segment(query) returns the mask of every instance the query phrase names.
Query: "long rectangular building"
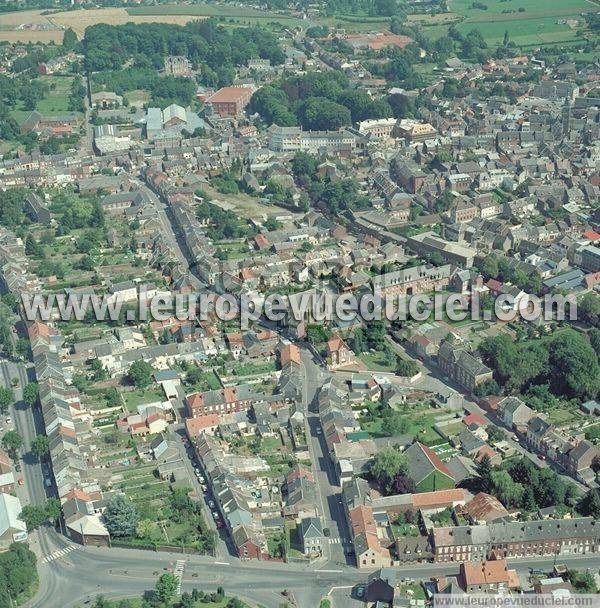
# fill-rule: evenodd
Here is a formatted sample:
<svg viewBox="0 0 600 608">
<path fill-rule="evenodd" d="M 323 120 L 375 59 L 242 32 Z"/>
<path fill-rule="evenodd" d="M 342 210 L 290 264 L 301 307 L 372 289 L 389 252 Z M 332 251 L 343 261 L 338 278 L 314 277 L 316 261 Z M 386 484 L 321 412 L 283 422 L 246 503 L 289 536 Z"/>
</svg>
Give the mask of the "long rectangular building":
<svg viewBox="0 0 600 608">
<path fill-rule="evenodd" d="M 572 519 L 552 519 L 523 522 L 515 521 L 466 526 L 435 528 L 430 532 L 435 562 L 461 562 L 488 559 L 493 556 L 510 558 L 534 556 L 569 555 L 581 555 L 598 552 L 600 541 L 600 523 L 592 518 L 576 518 Z"/>
<path fill-rule="evenodd" d="M 278 152 L 291 152 L 302 151 L 312 154 L 316 154 L 324 150 L 334 153 L 351 152 L 356 146 L 356 136 L 351 132 L 345 129 L 326 131 L 305 131 L 300 127 L 280 127 L 273 124 L 269 129 L 269 149 Z"/>
</svg>

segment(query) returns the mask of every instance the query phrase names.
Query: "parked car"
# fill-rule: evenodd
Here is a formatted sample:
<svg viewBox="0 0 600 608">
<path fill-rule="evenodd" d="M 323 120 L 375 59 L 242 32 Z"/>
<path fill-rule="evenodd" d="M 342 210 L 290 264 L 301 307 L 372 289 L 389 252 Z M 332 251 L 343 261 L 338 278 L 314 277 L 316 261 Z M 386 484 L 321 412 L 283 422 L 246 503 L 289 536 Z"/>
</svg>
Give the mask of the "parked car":
<svg viewBox="0 0 600 608">
<path fill-rule="evenodd" d="M 215 508 L 215 504 L 214 501 L 210 500 L 209 499 L 208 504 L 211 509 Z"/>
</svg>

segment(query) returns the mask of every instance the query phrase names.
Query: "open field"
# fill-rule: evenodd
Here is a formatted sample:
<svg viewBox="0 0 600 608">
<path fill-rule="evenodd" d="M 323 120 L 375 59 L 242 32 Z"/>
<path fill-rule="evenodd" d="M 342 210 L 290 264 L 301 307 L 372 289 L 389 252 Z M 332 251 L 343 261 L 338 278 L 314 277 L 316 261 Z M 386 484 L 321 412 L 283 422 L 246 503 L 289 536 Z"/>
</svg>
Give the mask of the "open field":
<svg viewBox="0 0 600 608">
<path fill-rule="evenodd" d="M 73 77 L 69 76 L 40 76 L 39 79 L 48 84 L 50 88 L 49 94 L 38 100 L 36 104 L 35 110 L 46 116 L 54 116 L 68 114 L 72 113 L 69 107 L 69 100 L 70 92 L 73 81 Z M 17 122 L 21 122 L 29 115 L 30 111 L 25 110 L 20 103 L 11 113 Z M 66 251 L 59 251 L 54 254 L 57 258 L 64 259 L 64 255 L 70 253 Z M 79 260 L 80 256 L 76 256 L 75 260 Z M 80 118 L 83 114 L 76 113 Z"/>
<path fill-rule="evenodd" d="M 568 43 L 577 40 L 577 31 L 583 24 L 583 13 L 594 11 L 599 6 L 592 0 L 481 0 L 488 9 L 474 8 L 472 0 L 450 0 L 449 5 L 450 13 L 441 14 L 434 17 L 426 17 L 422 15 L 413 15 L 408 19 L 424 26 L 424 32 L 431 40 L 446 35 L 449 25 L 456 24 L 458 31 L 464 34 L 473 29 L 479 30 L 488 43 L 494 45 L 502 42 L 504 32 L 508 30 L 511 41 L 520 46 L 526 46 Z"/>
<path fill-rule="evenodd" d="M 63 31 L 71 27 L 81 38 L 88 26 L 100 23 L 118 25 L 130 22 L 137 23 L 149 23 L 153 22 L 183 25 L 191 21 L 211 17 L 221 17 L 223 25 L 231 27 L 258 24 L 273 26 L 277 29 L 284 27 L 294 28 L 299 27 L 304 28 L 317 24 L 343 27 L 348 31 L 364 31 L 381 29 L 389 26 L 387 19 L 364 19 L 353 16 L 340 16 L 323 18 L 312 22 L 304 20 L 292 15 L 224 4 L 214 5 L 206 4 L 184 5 L 169 4 L 154 6 L 139 6 L 126 9 L 119 8 L 82 9 L 71 11 L 61 11 L 48 14 L 41 10 L 22 11 L 0 14 L 0 41 L 19 42 L 62 42 Z"/>
<path fill-rule="evenodd" d="M 49 15 L 41 14 L 46 11 L 22 11 L 0 15 L 0 40 L 5 40 L 11 42 L 62 42 L 63 30 L 71 28 L 76 32 L 78 36 L 82 37 L 87 27 L 99 23 L 118 25 L 129 22 L 140 23 L 156 22 L 183 25 L 193 20 L 201 19 L 202 15 L 163 14 L 151 15 L 130 15 L 124 8 L 105 8 L 99 9 L 57 12 Z M 32 29 L 31 26 L 36 26 L 43 29 Z M 20 25 L 24 29 L 17 29 Z"/>
</svg>

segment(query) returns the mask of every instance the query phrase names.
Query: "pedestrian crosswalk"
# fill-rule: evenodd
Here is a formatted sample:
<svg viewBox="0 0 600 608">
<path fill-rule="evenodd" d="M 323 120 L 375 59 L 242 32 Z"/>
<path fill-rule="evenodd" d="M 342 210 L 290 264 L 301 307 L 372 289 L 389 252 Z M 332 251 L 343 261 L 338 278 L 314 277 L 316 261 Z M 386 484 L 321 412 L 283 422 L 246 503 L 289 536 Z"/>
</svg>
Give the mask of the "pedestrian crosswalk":
<svg viewBox="0 0 600 608">
<path fill-rule="evenodd" d="M 46 556 L 42 559 L 42 563 L 48 563 L 59 558 L 64 557 L 71 552 L 77 548 L 73 545 L 70 545 L 62 549 L 54 551 L 53 553 Z"/>
<path fill-rule="evenodd" d="M 178 580 L 177 595 L 181 595 L 181 590 L 183 574 L 185 568 L 185 564 L 186 564 L 185 560 L 178 560 L 174 570 L 174 574 Z"/>
<path fill-rule="evenodd" d="M 351 541 L 344 539 L 346 538 L 336 537 L 330 537 L 329 540 L 330 544 L 336 544 L 347 545 L 345 544 L 352 545 Z"/>
</svg>

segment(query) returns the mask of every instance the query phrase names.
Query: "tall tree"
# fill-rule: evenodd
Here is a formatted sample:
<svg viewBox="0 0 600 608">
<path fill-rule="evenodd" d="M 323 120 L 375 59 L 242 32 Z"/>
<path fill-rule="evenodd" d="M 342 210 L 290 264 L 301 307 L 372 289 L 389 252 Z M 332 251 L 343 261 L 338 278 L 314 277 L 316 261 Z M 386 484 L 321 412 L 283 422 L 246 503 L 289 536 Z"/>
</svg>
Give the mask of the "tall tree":
<svg viewBox="0 0 600 608">
<path fill-rule="evenodd" d="M 135 386 L 139 388 L 146 388 L 151 383 L 152 379 L 153 368 L 148 362 L 141 360 L 137 360 L 131 365 L 128 373 L 128 377 Z"/>
<path fill-rule="evenodd" d="M 178 586 L 178 579 L 173 573 L 164 573 L 159 578 L 155 586 L 155 594 L 158 600 L 167 606 L 170 606 L 176 594 Z"/>
<path fill-rule="evenodd" d="M 139 515 L 134 504 L 126 497 L 122 494 L 118 494 L 111 499 L 106 508 L 104 514 L 107 529 L 112 536 L 118 537 L 131 536 L 135 534 L 138 521 L 139 521 Z"/>
<path fill-rule="evenodd" d="M 492 466 L 490 457 L 486 454 L 485 454 L 480 461 L 477 466 L 477 472 L 480 478 L 479 486 L 482 491 L 488 493 L 492 490 L 492 481 L 491 477 L 492 473 Z"/>
<path fill-rule="evenodd" d="M 38 458 L 40 458 L 49 452 L 49 440 L 47 436 L 43 435 L 38 435 L 31 441 L 31 452 Z"/>
<path fill-rule="evenodd" d="M 15 401 L 14 393 L 11 388 L 0 387 L 0 414 L 6 414 L 10 405 Z"/>
<path fill-rule="evenodd" d="M 18 453 L 21 448 L 23 444 L 23 440 L 21 436 L 16 430 L 7 431 L 2 439 L 2 445 L 14 461 L 18 457 Z"/>
<path fill-rule="evenodd" d="M 393 488 L 393 483 L 397 476 L 407 474 L 408 470 L 408 463 L 405 455 L 397 449 L 392 447 L 388 447 L 380 450 L 376 455 L 370 468 L 370 475 L 379 482 L 385 492 L 389 493 Z"/>
<path fill-rule="evenodd" d="M 75 48 L 78 43 L 78 39 L 76 34 L 72 28 L 68 28 L 64 31 L 62 45 L 65 50 L 71 51 Z"/>
</svg>

